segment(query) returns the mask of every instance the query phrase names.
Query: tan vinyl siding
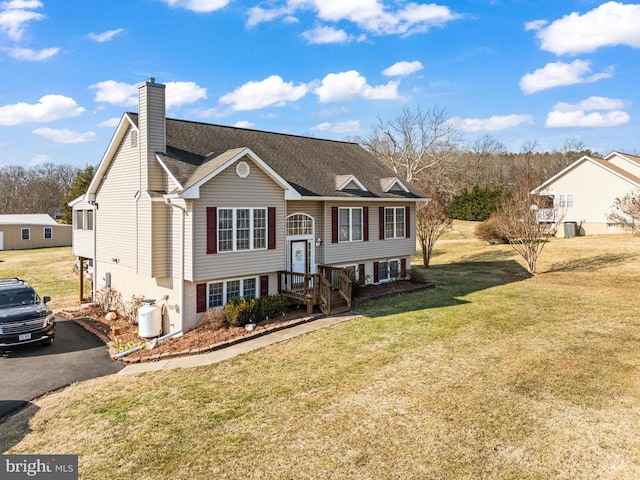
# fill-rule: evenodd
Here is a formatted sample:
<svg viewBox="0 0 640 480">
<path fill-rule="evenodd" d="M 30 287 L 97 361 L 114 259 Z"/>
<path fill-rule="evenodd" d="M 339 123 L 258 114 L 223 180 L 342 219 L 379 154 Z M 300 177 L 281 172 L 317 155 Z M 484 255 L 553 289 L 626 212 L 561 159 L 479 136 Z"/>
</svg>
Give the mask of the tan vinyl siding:
<svg viewBox="0 0 640 480">
<path fill-rule="evenodd" d="M 24 225 L 18 224 L 0 224 L 0 232 L 3 232 L 3 250 L 15 250 L 67 246 L 72 244 L 72 225 L 42 225 L 28 224 Z M 44 239 L 44 228 L 52 228 L 52 238 L 48 239 Z M 29 240 L 22 240 L 22 231 L 23 227 L 29 229 Z"/>
<path fill-rule="evenodd" d="M 139 142 L 143 152 L 147 152 L 146 162 L 143 162 L 143 178 L 147 180 L 143 185 L 145 190 L 160 190 L 164 184 L 164 173 L 162 168 L 155 158 L 155 152 L 164 152 L 166 148 L 165 105 L 164 85 L 147 83 L 140 88 L 139 103 L 139 114 L 138 118 L 140 137 Z"/>
<path fill-rule="evenodd" d="M 324 262 L 328 264 L 349 263 L 358 263 L 368 259 L 389 258 L 398 258 L 414 254 L 416 248 L 415 229 L 415 203 L 389 203 L 373 202 L 362 204 L 356 202 L 342 203 L 331 203 L 327 202 L 324 211 L 324 233 L 323 242 L 325 258 Z M 368 213 L 369 241 L 332 243 L 332 206 L 343 207 L 369 207 Z M 411 207 L 411 238 L 379 240 L 379 208 L 381 207 Z"/>
<path fill-rule="evenodd" d="M 284 232 L 285 206 L 283 190 L 275 183 L 255 164 L 248 159 L 244 159 L 250 164 L 251 172 L 247 178 L 239 178 L 235 171 L 235 164 L 229 167 L 200 188 L 200 199 L 195 202 L 193 214 L 193 265 L 195 281 L 223 278 L 231 278 L 276 271 L 285 267 L 285 239 Z M 206 255 L 206 207 L 231 208 L 251 208 L 276 207 L 276 250 L 254 250 L 239 252 L 223 252 Z"/>
<path fill-rule="evenodd" d="M 192 282 L 194 278 L 194 231 L 195 233 L 194 217 L 195 205 L 199 200 L 191 201 L 193 200 L 186 200 L 184 206 L 186 210 L 184 222 L 185 237 L 184 240 L 184 279 Z"/>
<path fill-rule="evenodd" d="M 633 184 L 615 174 L 609 172 L 599 165 L 586 161 L 581 164 L 549 185 L 546 189 L 554 191 L 556 206 L 563 222 L 570 221 L 592 223 L 607 223 L 606 216 L 610 211 L 616 197 L 621 197 L 634 190 Z M 559 208 L 559 195 L 573 195 L 573 207 L 567 208 Z"/>
<path fill-rule="evenodd" d="M 109 262 L 117 258 L 120 264 L 133 269 L 137 269 L 137 262 L 136 255 L 138 247 L 136 232 L 138 223 L 136 194 L 140 191 L 140 175 L 138 159 L 138 149 L 129 147 L 129 142 L 123 142 L 116 153 L 112 162 L 104 177 L 96 195 L 97 211 L 95 217 L 96 250 L 97 260 Z"/>
<path fill-rule="evenodd" d="M 173 238 L 173 225 L 170 219 L 170 213 L 168 209 L 174 209 L 163 202 L 154 201 L 151 206 L 152 208 L 153 228 L 152 261 L 152 276 L 157 277 L 164 277 L 170 275 L 171 256 L 172 248 L 171 241 Z"/>
</svg>

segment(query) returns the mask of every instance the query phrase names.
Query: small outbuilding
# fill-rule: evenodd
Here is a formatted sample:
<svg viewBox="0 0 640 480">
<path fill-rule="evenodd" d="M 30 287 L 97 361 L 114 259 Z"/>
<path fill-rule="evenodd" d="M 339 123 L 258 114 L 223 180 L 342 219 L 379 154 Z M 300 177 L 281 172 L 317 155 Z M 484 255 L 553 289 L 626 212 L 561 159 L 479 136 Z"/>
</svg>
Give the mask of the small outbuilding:
<svg viewBox="0 0 640 480">
<path fill-rule="evenodd" d="M 57 223 L 52 217 L 46 214 L 4 214 L 0 216 L 0 250 L 15 250 L 65 246 L 71 246 L 72 242 L 72 226 Z"/>
</svg>

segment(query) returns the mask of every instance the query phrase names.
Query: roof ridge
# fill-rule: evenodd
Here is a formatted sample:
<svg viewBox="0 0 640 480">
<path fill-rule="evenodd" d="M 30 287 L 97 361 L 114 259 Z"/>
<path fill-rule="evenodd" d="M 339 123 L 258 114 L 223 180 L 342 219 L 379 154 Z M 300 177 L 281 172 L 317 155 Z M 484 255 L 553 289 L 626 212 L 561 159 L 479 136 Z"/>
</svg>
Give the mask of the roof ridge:
<svg viewBox="0 0 640 480">
<path fill-rule="evenodd" d="M 234 130 L 262 133 L 266 134 L 290 137 L 327 142 L 354 145 L 359 145 L 359 143 L 352 141 L 338 140 L 322 138 L 290 133 L 279 132 L 257 129 L 246 128 L 227 125 L 196 121 L 166 117 L 167 121 L 183 122 L 185 123 L 222 128 L 226 128 Z"/>
</svg>

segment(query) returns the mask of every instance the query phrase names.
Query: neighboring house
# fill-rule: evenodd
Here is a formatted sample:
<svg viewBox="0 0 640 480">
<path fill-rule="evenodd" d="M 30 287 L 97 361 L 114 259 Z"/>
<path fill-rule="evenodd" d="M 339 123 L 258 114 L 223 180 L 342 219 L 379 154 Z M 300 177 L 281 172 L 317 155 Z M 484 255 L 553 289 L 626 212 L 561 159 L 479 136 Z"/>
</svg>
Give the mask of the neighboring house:
<svg viewBox="0 0 640 480">
<path fill-rule="evenodd" d="M 125 302 L 135 295 L 158 299 L 164 306 L 164 333 L 195 329 L 203 311 L 222 306 L 230 299 L 238 296 L 255 297 L 282 292 L 299 301 L 328 306 L 318 289 L 329 284 L 351 297 L 342 287 L 346 272 L 368 283 L 384 282 L 408 275 L 410 257 L 415 251 L 415 208 L 422 195 L 398 179 L 392 171 L 356 144 L 165 118 L 165 86 L 150 79 L 139 87 L 139 114 L 125 113 L 121 120 L 85 196 L 73 202 L 74 219 L 83 218 L 83 231 L 74 230 L 74 253 L 83 258 L 93 258 L 95 291 L 109 285 L 120 292 Z"/>
<path fill-rule="evenodd" d="M 46 214 L 4 214 L 0 216 L 0 250 L 14 250 L 64 246 L 72 245 L 71 225 L 58 224 L 53 218 Z"/>
<path fill-rule="evenodd" d="M 557 235 L 561 237 L 569 235 L 573 230 L 573 223 L 577 227 L 575 234 L 586 235 L 613 233 L 623 233 L 622 229 L 607 220 L 615 200 L 640 189 L 640 157 L 618 152 L 613 152 L 603 159 L 583 156 L 533 190 L 532 194 L 545 195 L 553 199 L 553 209 L 544 209 L 539 212 L 539 220 L 558 224 Z M 561 222 L 572 228 L 562 228 Z"/>
</svg>

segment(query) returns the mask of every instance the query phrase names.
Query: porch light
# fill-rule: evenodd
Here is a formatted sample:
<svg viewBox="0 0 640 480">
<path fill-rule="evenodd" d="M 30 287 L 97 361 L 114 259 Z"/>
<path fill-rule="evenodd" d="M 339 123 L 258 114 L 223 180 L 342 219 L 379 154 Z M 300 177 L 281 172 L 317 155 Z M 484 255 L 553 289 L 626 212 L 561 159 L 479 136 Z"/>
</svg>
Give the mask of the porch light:
<svg viewBox="0 0 640 480">
<path fill-rule="evenodd" d="M 315 243 L 316 247 L 320 247 L 322 243 L 322 239 L 318 237 L 319 238 L 317 238 Z"/>
</svg>

